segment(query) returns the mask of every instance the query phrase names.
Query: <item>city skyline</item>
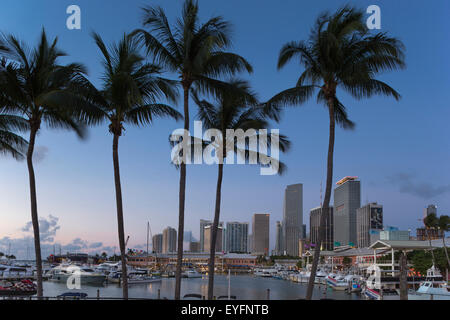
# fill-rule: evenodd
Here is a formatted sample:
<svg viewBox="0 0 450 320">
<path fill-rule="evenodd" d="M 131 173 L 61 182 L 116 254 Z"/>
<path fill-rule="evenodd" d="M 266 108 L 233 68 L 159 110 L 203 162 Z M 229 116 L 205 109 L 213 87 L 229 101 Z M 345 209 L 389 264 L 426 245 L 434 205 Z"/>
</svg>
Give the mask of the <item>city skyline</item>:
<svg viewBox="0 0 450 320">
<path fill-rule="evenodd" d="M 397 103 L 380 97 L 357 102 L 344 95 L 343 100 L 350 106 L 349 115 L 357 124 L 354 132 L 337 131 L 338 139 L 335 159 L 334 182 L 347 175 L 357 175 L 363 182 L 360 203 L 375 202 L 383 204 L 386 225 L 394 225 L 403 230 L 420 227 L 424 207 L 435 202 L 443 215 L 450 212 L 448 161 L 450 149 L 446 131 L 446 120 L 450 115 L 448 108 L 449 92 L 436 88 L 436 83 L 448 83 L 448 75 L 443 75 L 439 66 L 446 63 L 449 44 L 439 42 L 440 50 L 433 50 L 433 60 L 425 62 L 422 57 L 430 56 L 428 48 L 434 48 L 439 38 L 445 36 L 445 15 L 450 4 L 430 4 L 423 8 L 395 3 L 381 3 L 383 28 L 400 37 L 408 49 L 407 70 L 382 76 L 397 87 L 404 99 Z M 89 130 L 90 139 L 81 143 L 70 133 L 42 130 L 36 150 L 36 173 L 38 180 L 39 215 L 45 226 L 42 230 L 44 248 L 51 250 L 55 243 L 67 248 L 89 250 L 118 248 L 111 171 L 110 138 L 105 127 Z M 324 120 L 324 111 L 312 101 L 299 108 L 285 110 L 281 124 L 272 124 L 293 141 L 292 152 L 281 156 L 288 168 L 286 175 L 279 177 L 261 177 L 256 167 L 231 166 L 226 168 L 227 173 L 221 217 L 223 221 L 248 221 L 253 212 L 270 212 L 270 249 L 275 245 L 275 222 L 282 219 L 284 186 L 300 182 L 304 185 L 304 213 L 320 204 L 320 184 L 325 182 L 325 164 L 327 124 Z M 177 192 L 178 173 L 168 162 L 170 152 L 166 139 L 172 129 L 180 127 L 180 123 L 162 121 L 147 129 L 127 128 L 120 158 L 124 175 L 125 234 L 130 235 L 129 247 L 145 247 L 146 231 L 143 225 L 149 220 L 155 233 L 169 225 L 176 226 L 178 212 L 177 201 L 173 195 Z M 261 13 L 257 18 L 250 14 L 237 15 L 233 13 L 236 2 L 212 3 L 201 1 L 203 15 L 208 16 L 217 12 L 232 20 L 236 36 L 234 49 L 252 62 L 256 73 L 249 79 L 263 100 L 296 81 L 299 69 L 296 65 L 280 72 L 276 71 L 275 60 L 282 43 L 294 39 L 305 38 L 313 19 L 324 9 L 334 10 L 338 5 L 332 1 L 324 1 L 318 4 L 287 2 L 281 6 L 274 3 L 261 6 Z M 6 0 L 0 15 L 0 31 L 17 35 L 31 45 L 35 44 L 42 25 L 53 36 L 59 35 L 61 48 L 70 54 L 63 62 L 81 61 L 87 64 L 93 82 L 98 83 L 100 75 L 100 57 L 90 36 L 92 30 L 99 32 L 109 41 L 117 40 L 116 35 L 139 26 L 139 6 L 113 1 L 107 8 L 103 4 L 77 0 L 86 16 L 81 31 L 69 31 L 65 27 L 67 1 L 43 4 L 25 0 L 20 3 Z M 13 251 L 20 246 L 24 251 L 31 243 L 28 185 L 25 163 L 2 157 L 0 167 L 0 191 L 6 200 L 0 201 L 0 251 L 7 251 L 9 242 Z M 196 236 L 199 218 L 212 219 L 214 206 L 213 199 L 215 183 L 215 169 L 209 166 L 191 166 L 188 175 L 186 218 L 186 230 L 192 230 Z M 273 15 L 283 33 L 279 36 L 270 25 L 264 26 L 259 19 Z M 179 12 L 179 6 L 162 1 L 154 1 L 167 9 L 172 18 Z M 251 13 L 256 2 L 241 4 L 244 13 Z M 371 1 L 349 1 L 361 8 L 367 7 Z M 434 97 L 432 103 L 422 94 L 426 89 Z M 421 16 L 424 22 L 419 24 L 409 17 Z M 426 35 L 422 44 L 417 43 L 417 34 Z M 123 15 L 122 23 L 115 23 L 113 16 Z M 272 49 L 255 53 L 255 46 Z M 91 17 L 97 12 L 105 12 L 98 20 Z M 254 44 L 245 40 L 255 34 Z"/>
</svg>

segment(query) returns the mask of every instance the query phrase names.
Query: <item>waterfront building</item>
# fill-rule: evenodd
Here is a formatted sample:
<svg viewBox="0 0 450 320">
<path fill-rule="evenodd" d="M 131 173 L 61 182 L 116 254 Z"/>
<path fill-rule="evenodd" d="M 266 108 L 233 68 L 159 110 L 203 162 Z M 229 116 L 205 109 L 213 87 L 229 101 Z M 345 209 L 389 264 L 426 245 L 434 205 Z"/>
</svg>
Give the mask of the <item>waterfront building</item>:
<svg viewBox="0 0 450 320">
<path fill-rule="evenodd" d="M 152 237 L 152 244 L 153 252 L 156 253 L 162 253 L 163 249 L 163 234 L 157 234 Z"/>
<path fill-rule="evenodd" d="M 360 186 L 360 181 L 358 181 L 356 177 L 347 176 L 337 182 L 337 186 L 334 191 L 334 210 L 333 214 L 334 240 L 334 246 L 343 246 L 347 245 L 356 247 L 357 241 L 356 210 L 361 207 Z"/>
<path fill-rule="evenodd" d="M 212 235 L 212 225 L 209 225 L 204 227 L 204 250 L 205 252 L 209 252 L 211 247 Z M 223 228 L 222 226 L 218 226 L 217 235 L 216 241 L 215 252 L 222 252 L 223 250 L 222 242 L 223 232 Z"/>
<path fill-rule="evenodd" d="M 325 250 L 328 251 L 333 250 L 333 245 L 334 239 L 333 232 L 334 234 L 333 217 L 333 208 L 334 207 L 330 206 L 325 218 L 325 238 L 322 243 L 321 250 Z M 310 210 L 310 242 L 313 248 L 318 243 L 319 235 L 320 218 L 322 210 L 321 207 L 317 207 Z"/>
<path fill-rule="evenodd" d="M 299 251 L 298 245 L 299 245 L 298 239 L 304 239 L 303 230 L 303 184 L 293 184 L 286 187 L 284 196 L 283 217 L 282 227 L 283 233 L 283 250 L 284 254 L 292 256 L 297 256 Z"/>
<path fill-rule="evenodd" d="M 193 253 L 197 253 L 200 252 L 200 242 L 198 241 L 191 241 L 189 244 L 189 251 Z"/>
<path fill-rule="evenodd" d="M 226 250 L 223 251 L 234 253 L 249 253 L 248 246 L 248 223 L 236 222 L 227 222 L 226 227 Z"/>
<path fill-rule="evenodd" d="M 165 253 L 176 252 L 177 248 L 177 232 L 174 228 L 168 227 L 167 228 L 163 230 L 163 238 L 162 253 Z"/>
<path fill-rule="evenodd" d="M 269 244 L 270 214 L 254 214 L 252 220 L 252 229 L 253 243 L 252 254 L 257 255 L 269 255 Z"/>
<path fill-rule="evenodd" d="M 416 231 L 416 236 L 417 240 L 429 240 L 442 239 L 444 234 L 442 230 L 436 229 L 432 229 L 423 227 L 421 228 L 417 228 Z"/>
<path fill-rule="evenodd" d="M 357 209 L 356 213 L 357 219 L 357 247 L 362 248 L 369 247 L 372 243 L 380 239 L 379 234 L 382 229 L 383 231 L 383 206 L 376 203 L 369 203 L 364 206 Z"/>
<path fill-rule="evenodd" d="M 243 271 L 247 272 L 255 267 L 257 258 L 256 256 L 248 254 L 242 254 L 232 253 L 226 254 L 218 251 L 215 256 L 215 264 L 217 268 L 223 268 L 224 271 L 229 269 L 235 272 Z M 145 254 L 130 256 L 127 260 L 127 264 L 136 267 L 142 267 L 151 266 L 156 264 L 163 266 L 176 265 L 177 261 L 177 252 L 161 254 Z M 209 257 L 210 257 L 209 253 L 197 253 L 185 252 L 183 255 L 183 263 L 187 265 L 191 265 L 203 271 L 206 271 L 208 267 Z"/>
<path fill-rule="evenodd" d="M 384 240 L 405 241 L 409 241 L 410 239 L 410 230 L 406 231 L 398 230 L 398 228 L 390 227 L 388 227 L 381 231 L 380 232 L 380 240 Z"/>
</svg>

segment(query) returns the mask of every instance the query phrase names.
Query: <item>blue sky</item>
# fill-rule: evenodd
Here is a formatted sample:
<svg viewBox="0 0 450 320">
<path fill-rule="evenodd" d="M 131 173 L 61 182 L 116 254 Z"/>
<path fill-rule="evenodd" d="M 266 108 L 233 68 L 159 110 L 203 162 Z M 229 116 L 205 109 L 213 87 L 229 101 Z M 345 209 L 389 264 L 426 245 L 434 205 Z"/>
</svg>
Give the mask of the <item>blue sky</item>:
<svg viewBox="0 0 450 320">
<path fill-rule="evenodd" d="M 406 47 L 407 70 L 379 76 L 402 94 L 401 102 L 381 97 L 358 101 L 339 91 L 339 96 L 348 109 L 350 118 L 357 123 L 355 131 L 338 130 L 336 136 L 334 182 L 347 175 L 357 175 L 362 181 L 362 201 L 383 203 L 385 224 L 407 229 L 417 227 L 424 207 L 431 203 L 437 204 L 440 214 L 450 214 L 450 146 L 448 130 L 450 91 L 448 16 L 450 5 L 449 1 L 349 1 L 363 9 L 374 3 L 381 7 L 381 29 L 402 40 Z M 117 232 L 112 165 L 112 139 L 105 125 L 90 130 L 88 139 L 80 142 L 72 133 L 42 130 L 37 141 L 39 158 L 35 166 L 37 182 L 39 215 L 44 218 L 57 217 L 57 231 L 49 243 L 72 243 L 74 239 L 110 246 L 116 246 Z M 271 243 L 273 247 L 276 220 L 282 220 L 283 192 L 287 184 L 304 183 L 304 221 L 309 222 L 309 209 L 319 205 L 321 180 L 325 186 L 325 163 L 328 139 L 328 120 L 326 110 L 312 100 L 300 107 L 286 109 L 280 123 L 272 125 L 292 140 L 292 150 L 281 158 L 289 168 L 284 176 L 259 176 L 259 168 L 250 166 L 229 166 L 225 169 L 221 221 L 251 221 L 252 213 L 271 213 Z M 98 86 L 101 73 L 100 55 L 90 36 L 91 30 L 100 33 L 106 42 L 117 41 L 123 33 L 141 26 L 141 7 L 150 4 L 162 5 L 172 23 L 180 13 L 181 1 L 169 0 L 161 1 L 3 0 L 0 15 L 0 31 L 17 35 L 30 45 L 34 45 L 43 26 L 51 37 L 59 36 L 59 47 L 70 55 L 63 62 L 82 62 L 88 67 L 90 80 Z M 254 73 L 247 77 L 262 101 L 293 85 L 303 69 L 293 62 L 279 72 L 275 67 L 281 45 L 289 41 L 306 39 L 318 14 L 325 10 L 333 11 L 346 2 L 328 0 L 319 2 L 291 0 L 276 1 L 258 0 L 200 1 L 200 15 L 203 21 L 213 15 L 222 15 L 234 25 L 233 51 L 247 58 L 254 67 Z M 150 221 L 153 233 L 159 232 L 167 225 L 178 228 L 178 173 L 170 164 L 169 134 L 183 123 L 159 119 L 150 127 L 141 129 L 129 127 L 119 142 L 126 231 L 132 247 L 146 242 L 146 222 Z M 31 235 L 23 230 L 30 218 L 28 179 L 25 163 L 1 157 L 0 162 L 0 252 L 5 239 L 22 238 Z M 186 228 L 198 237 L 199 220 L 213 217 L 216 176 L 216 166 L 188 166 L 186 205 Z M 66 8 L 73 3 L 79 5 L 82 11 L 82 30 L 66 29 Z M 192 122 L 196 109 L 191 103 Z"/>
</svg>

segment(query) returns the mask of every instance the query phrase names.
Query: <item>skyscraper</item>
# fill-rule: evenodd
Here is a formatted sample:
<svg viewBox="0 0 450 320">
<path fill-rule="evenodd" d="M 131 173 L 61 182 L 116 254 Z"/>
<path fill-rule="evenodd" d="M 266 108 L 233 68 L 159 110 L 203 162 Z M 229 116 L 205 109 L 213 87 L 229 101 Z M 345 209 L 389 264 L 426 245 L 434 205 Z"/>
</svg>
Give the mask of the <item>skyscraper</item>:
<svg viewBox="0 0 450 320">
<path fill-rule="evenodd" d="M 205 234 L 205 228 L 209 226 L 212 226 L 213 222 L 209 220 L 205 220 L 201 219 L 200 222 L 200 252 L 209 252 L 209 245 L 206 249 L 205 245 L 206 246 L 204 238 Z M 221 233 L 221 240 L 220 238 L 221 243 L 224 243 L 225 237 L 224 233 L 223 236 Z M 219 222 L 219 227 L 223 228 L 223 222 Z"/>
<path fill-rule="evenodd" d="M 163 230 L 163 238 L 162 253 L 167 253 L 176 252 L 177 248 L 177 232 L 174 228 L 168 227 L 167 228 Z"/>
<path fill-rule="evenodd" d="M 303 184 L 294 184 L 292 185 L 288 185 L 285 190 L 284 201 L 283 224 L 282 222 L 283 230 L 283 251 L 288 255 L 297 256 L 299 251 L 298 247 L 299 243 L 299 239 L 303 239 L 302 231 L 303 227 Z"/>
<path fill-rule="evenodd" d="M 259 255 L 268 255 L 269 251 L 269 236 L 270 214 L 254 214 L 252 220 L 252 226 L 253 244 L 252 253 Z"/>
<path fill-rule="evenodd" d="M 276 224 L 276 236 L 275 251 L 275 255 L 283 255 L 283 238 L 282 225 L 280 221 L 277 221 Z"/>
<path fill-rule="evenodd" d="M 357 209 L 357 243 L 358 247 L 362 248 L 369 247 L 374 241 L 379 240 L 379 235 L 381 230 L 383 230 L 383 206 L 376 203 L 370 203 Z"/>
<path fill-rule="evenodd" d="M 212 221 L 206 220 L 201 219 L 200 222 L 200 252 L 205 252 L 204 243 L 204 228 L 209 225 L 212 225 Z"/>
<path fill-rule="evenodd" d="M 334 207 L 330 206 L 328 212 L 325 217 L 325 240 L 324 238 L 321 246 L 322 250 L 330 251 L 333 250 L 333 243 L 334 239 L 333 234 L 333 208 Z M 318 242 L 319 237 L 320 215 L 321 217 L 322 207 L 318 207 L 310 210 L 310 242 L 313 249 Z"/>
<path fill-rule="evenodd" d="M 205 252 L 209 252 L 211 247 L 212 235 L 212 225 L 209 225 L 204 227 L 204 250 Z M 217 235 L 215 248 L 215 252 L 219 252 L 223 251 L 222 240 L 223 231 L 223 227 L 219 226 L 217 231 Z"/>
<path fill-rule="evenodd" d="M 334 225 L 334 236 L 335 246 L 351 245 L 355 247 L 357 243 L 356 210 L 361 206 L 360 193 L 360 181 L 356 180 L 358 177 L 350 177 L 348 176 L 337 182 L 338 187 L 335 188 L 334 193 L 334 215 L 333 219 Z"/>
<path fill-rule="evenodd" d="M 226 240 L 227 244 L 226 247 L 226 251 L 232 253 L 245 253 L 249 252 L 247 245 L 248 245 L 248 223 L 234 222 L 227 222 L 226 227 L 226 235 L 227 233 Z"/>
<path fill-rule="evenodd" d="M 424 218 L 428 216 L 430 214 L 435 213 L 433 214 L 437 215 L 437 207 L 433 204 L 429 204 L 427 208 L 424 208 Z"/>
<path fill-rule="evenodd" d="M 162 253 L 163 247 L 163 235 L 161 234 L 157 234 L 152 237 L 152 244 L 153 252 L 158 253 Z"/>
</svg>

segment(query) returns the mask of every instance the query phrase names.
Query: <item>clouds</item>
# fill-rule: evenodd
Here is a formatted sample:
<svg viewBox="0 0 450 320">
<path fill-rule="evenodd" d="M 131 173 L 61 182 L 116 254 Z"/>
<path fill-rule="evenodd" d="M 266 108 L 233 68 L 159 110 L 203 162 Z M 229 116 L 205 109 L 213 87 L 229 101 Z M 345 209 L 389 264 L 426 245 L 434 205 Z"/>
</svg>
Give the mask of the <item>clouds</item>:
<svg viewBox="0 0 450 320">
<path fill-rule="evenodd" d="M 39 220 L 39 224 L 40 238 L 41 242 L 52 242 L 54 241 L 54 237 L 56 233 L 60 228 L 58 224 L 58 218 L 51 215 L 50 214 L 48 218 L 40 218 Z M 32 223 L 30 220 L 21 230 L 24 232 L 33 234 L 33 231 Z"/>
<path fill-rule="evenodd" d="M 54 241 L 58 230 L 60 230 L 60 227 L 58 223 L 59 219 L 55 216 L 49 215 L 47 218 L 43 217 L 39 219 L 39 223 L 41 244 L 41 250 L 43 259 L 46 259 L 50 254 L 57 253 L 55 254 L 70 252 L 82 252 L 92 254 L 105 252 L 109 255 L 112 255 L 118 249 L 114 246 L 108 246 L 103 244 L 103 242 L 91 242 L 78 237 L 68 243 L 64 244 Z M 0 238 L 0 252 L 9 253 L 13 254 L 19 259 L 34 259 L 35 255 L 32 221 L 28 221 L 20 230 L 25 233 L 23 237 L 17 238 L 6 237 Z"/>
<path fill-rule="evenodd" d="M 49 151 L 49 149 L 45 146 L 36 146 L 34 150 L 33 157 L 33 161 L 36 163 L 42 162 L 46 157 Z"/>
<path fill-rule="evenodd" d="M 408 194 L 424 199 L 429 199 L 434 198 L 443 194 L 450 192 L 450 185 L 446 185 L 436 186 L 428 182 L 417 181 L 415 174 L 403 173 L 398 173 L 391 176 L 387 177 L 388 182 L 394 185 L 398 186 L 400 192 L 403 193 Z"/>
</svg>

